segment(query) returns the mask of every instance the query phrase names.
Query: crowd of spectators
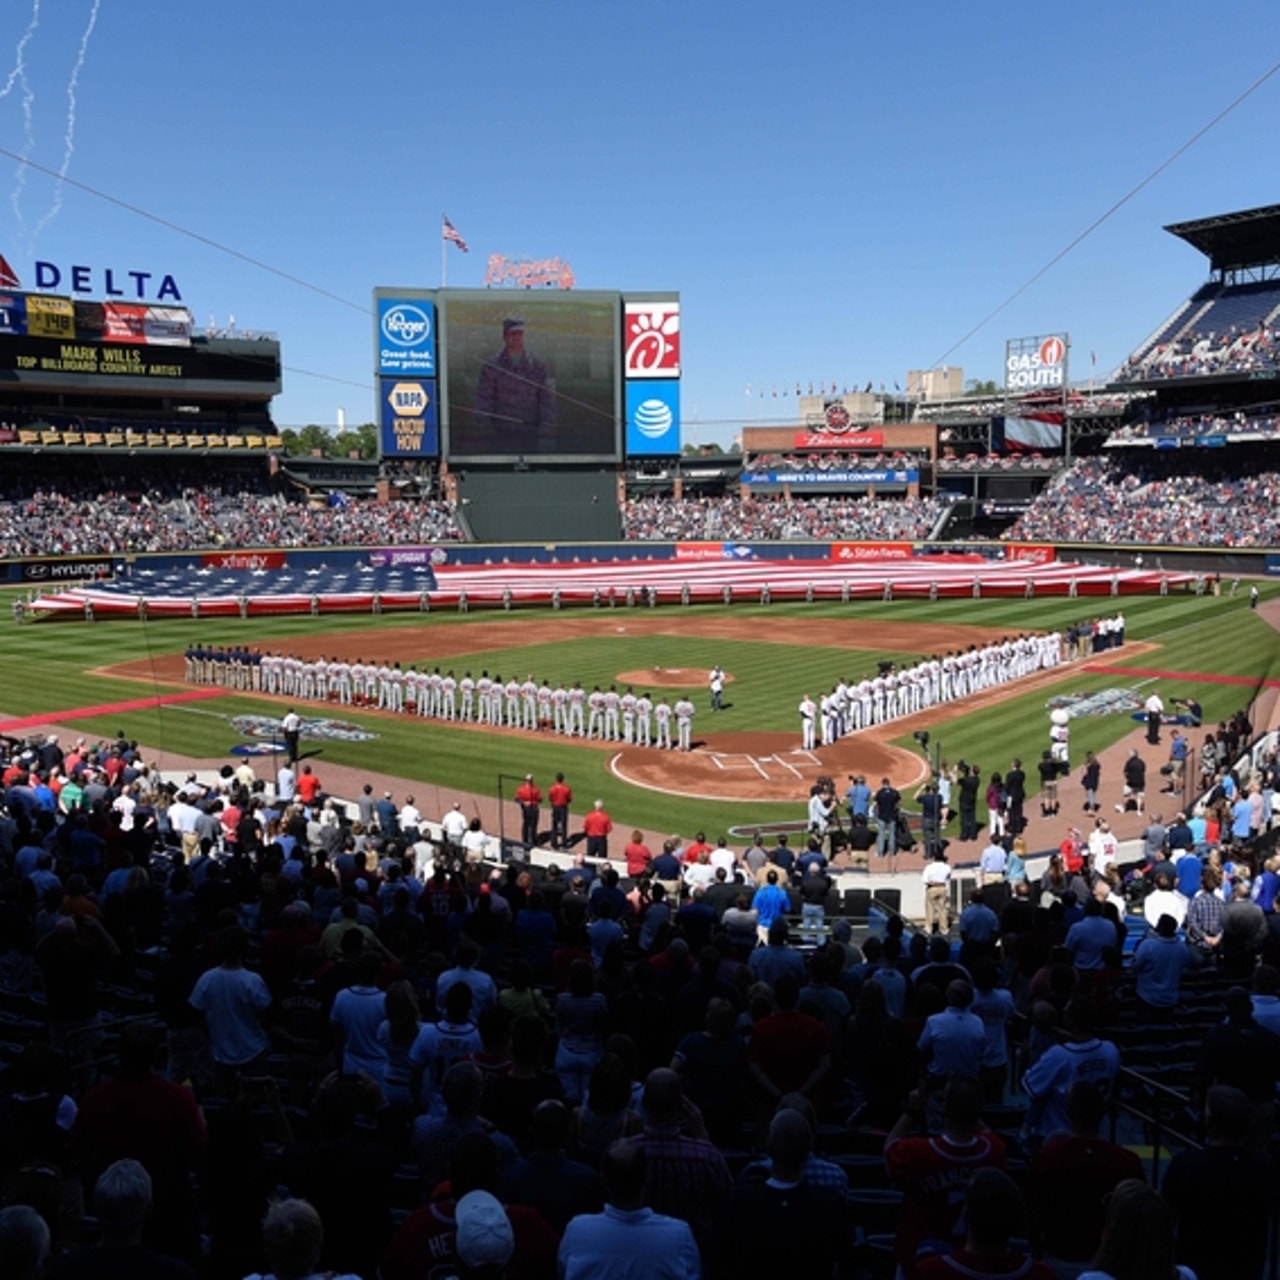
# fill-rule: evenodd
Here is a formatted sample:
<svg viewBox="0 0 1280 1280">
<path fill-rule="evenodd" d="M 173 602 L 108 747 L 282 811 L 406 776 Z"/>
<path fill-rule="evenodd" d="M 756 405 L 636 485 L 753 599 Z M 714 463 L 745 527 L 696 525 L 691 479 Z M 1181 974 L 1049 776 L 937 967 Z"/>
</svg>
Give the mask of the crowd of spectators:
<svg viewBox="0 0 1280 1280">
<path fill-rule="evenodd" d="M 944 453 L 938 460 L 937 467 L 938 472 L 988 473 L 995 472 L 1039 471 L 1056 468 L 1060 461 L 1034 452 L 995 454 L 987 453 L 969 453 L 962 455 L 951 452 Z"/>
<path fill-rule="evenodd" d="M 911 469 L 927 465 L 928 454 L 887 451 L 876 452 L 832 450 L 781 454 L 765 453 L 753 454 L 744 461 L 743 470 L 747 472 L 806 472 L 866 470 L 870 471 Z"/>
<path fill-rule="evenodd" d="M 1196 334 L 1157 344 L 1145 353 L 1130 356 L 1118 371 L 1115 382 L 1142 382 L 1160 379 L 1207 376 L 1230 373 L 1249 373 L 1274 370 L 1280 362 L 1280 329 L 1264 324 L 1243 330 L 1234 327 L 1223 333 Z"/>
<path fill-rule="evenodd" d="M 629 500 L 623 511 L 624 537 L 630 540 L 746 539 L 767 540 L 851 539 L 872 540 L 915 540 L 927 537 L 949 506 L 946 498 L 872 498 L 862 495 L 855 497 L 811 497 L 790 500 L 780 497 L 677 499 L 665 497 L 646 497 Z"/>
<path fill-rule="evenodd" d="M 1226 465 L 1186 474 L 1159 457 L 1139 461 L 1127 457 L 1078 459 L 1059 481 L 1045 489 L 1005 535 L 1014 540 L 1192 546 L 1262 547 L 1280 544 L 1280 470 L 1259 470 L 1249 474 Z"/>
<path fill-rule="evenodd" d="M 993 872 L 959 921 L 960 948 L 895 919 L 858 948 L 844 919 L 803 952 L 791 945 L 786 915 L 829 894 L 822 847 L 670 841 L 655 855 L 634 832 L 621 864 L 489 865 L 455 848 L 449 824 L 433 844 L 412 805 L 361 799 L 351 825 L 285 765 L 271 787 L 245 763 L 211 783 L 166 784 L 125 737 L 63 751 L 54 737 L 9 746 L 0 839 L 0 1198 L 0 1272 L 17 1280 L 47 1275 L 304 1279 L 317 1273 L 386 1280 L 420 1277 L 775 1277 L 803 1255 L 805 1274 L 826 1279 L 884 1267 L 872 1235 L 883 1231 L 904 1276 L 1014 1275 L 1043 1280 L 1058 1274 L 1173 1278 L 1175 1258 L 1204 1280 L 1259 1275 L 1280 1181 L 1268 1151 L 1280 1054 L 1279 862 L 1255 869 L 1244 846 L 1230 852 L 1240 884 L 1217 928 L 1230 942 L 1195 962 L 1167 910 L 1183 877 L 1168 832 L 1130 872 L 1159 913 L 1128 964 L 1121 961 L 1124 904 L 1097 865 L 1057 858 L 1033 893 L 1024 876 L 995 912 Z M 1196 1050 L 1194 1086 L 1206 1109 L 1209 1146 L 1174 1156 L 1158 1195 L 1135 1154 L 1101 1136 L 1106 1107 L 1128 1052 L 1169 1053 L 1166 1018 L 1219 964 L 1236 983 Z M 1201 893 L 1219 902 L 1210 858 Z M 1158 1270 L 1125 1270 L 1134 1256 Z"/>
<path fill-rule="evenodd" d="M 254 547 L 303 547 L 319 545 L 415 545 L 463 538 L 450 503 L 432 500 L 408 500 L 386 503 L 347 497 L 335 506 L 328 498 L 201 485 L 176 492 L 53 487 L 0 497 L 0 558 L 43 555 L 91 555 Z"/>
<path fill-rule="evenodd" d="M 1219 436 L 1247 434 L 1251 436 L 1272 437 L 1280 436 L 1280 414 L 1254 414 L 1238 411 L 1230 414 L 1207 413 L 1170 416 L 1151 421 L 1141 421 L 1128 424 L 1113 435 L 1112 439 L 1120 440 L 1149 438 Z"/>
</svg>

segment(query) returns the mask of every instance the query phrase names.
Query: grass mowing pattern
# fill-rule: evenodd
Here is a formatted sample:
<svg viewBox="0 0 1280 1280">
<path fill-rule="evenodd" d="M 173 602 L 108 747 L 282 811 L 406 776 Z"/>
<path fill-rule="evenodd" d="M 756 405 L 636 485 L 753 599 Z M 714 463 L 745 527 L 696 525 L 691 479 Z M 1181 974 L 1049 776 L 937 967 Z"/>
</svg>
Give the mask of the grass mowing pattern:
<svg viewBox="0 0 1280 1280">
<path fill-rule="evenodd" d="M 725 641 L 677 635 L 639 637 L 617 632 L 567 643 L 520 646 L 522 613 L 298 617 L 218 620 L 0 625 L 0 660 L 7 677 L 0 686 L 0 710 L 14 716 L 162 693 L 163 687 L 88 674 L 92 667 L 178 652 L 189 643 L 287 646 L 290 636 L 343 635 L 339 647 L 350 656 L 378 657 L 377 633 L 409 627 L 457 628 L 457 656 L 439 665 L 542 678 L 606 685 L 621 671 L 659 667 L 709 668 L 718 661 L 736 677 L 726 690 L 727 711 L 711 717 L 704 689 L 695 692 L 697 731 L 797 730 L 796 707 L 802 693 L 827 689 L 839 676 L 860 677 L 881 657 L 903 659 L 912 655 L 826 648 L 821 630 L 825 619 L 859 619 L 873 644 L 878 621 L 976 624 L 1013 632 L 1064 626 L 1113 602 L 1054 598 L 1041 600 L 930 600 L 733 606 L 728 612 L 740 625 L 740 639 Z M 449 729 L 435 722 L 367 717 L 347 708 L 340 717 L 366 724 L 381 736 L 361 744 L 325 743 L 317 772 L 329 760 L 422 781 L 419 799 L 426 807 L 448 802 L 450 787 L 493 793 L 497 773 L 537 772 L 544 781 L 561 768 L 575 789 L 578 813 L 597 796 L 603 798 L 620 829 L 638 822 L 650 828 L 717 833 L 730 825 L 798 817 L 798 806 L 691 801 L 644 792 L 616 781 L 606 769 L 609 753 L 573 745 L 556 737 L 540 742 Z M 1253 680 L 1280 677 L 1280 648 L 1274 631 L 1248 608 L 1247 600 L 1179 595 L 1122 600 L 1130 638 L 1154 641 L 1163 647 L 1142 657 L 1139 665 L 1244 676 Z M 75 723 L 86 736 L 112 736 L 118 729 L 155 747 L 200 756 L 221 756 L 238 738 L 226 720 L 245 711 L 279 715 L 280 705 L 237 694 L 208 704 L 158 709 Z M 938 727 L 947 759 L 978 761 L 986 772 L 1005 768 L 1015 754 L 1029 767 L 1048 743 L 1044 688 Z M 1072 721 L 1072 762 L 1123 737 L 1134 723 L 1119 715 Z M 1195 685 L 1209 723 L 1248 703 L 1252 692 L 1245 686 Z M 511 649 L 468 650 L 465 625 L 476 620 L 511 626 Z M 1085 673 L 1076 666 L 1059 687 L 1072 692 L 1135 684 L 1127 678 Z M 717 606 L 668 610 L 681 618 L 725 613 Z M 1161 680 L 1162 697 L 1192 691 Z M 1280 586 L 1261 584 L 1264 598 L 1276 596 Z M 609 615 L 625 628 L 627 611 Z"/>
</svg>

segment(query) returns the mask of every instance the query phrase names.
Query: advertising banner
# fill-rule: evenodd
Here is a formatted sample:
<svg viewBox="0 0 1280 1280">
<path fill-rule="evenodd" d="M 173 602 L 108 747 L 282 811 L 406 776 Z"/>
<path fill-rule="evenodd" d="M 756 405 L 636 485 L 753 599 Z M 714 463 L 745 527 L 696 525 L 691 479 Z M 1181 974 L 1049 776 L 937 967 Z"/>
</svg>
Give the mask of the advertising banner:
<svg viewBox="0 0 1280 1280">
<path fill-rule="evenodd" d="M 379 353 L 378 372 L 382 375 L 407 374 L 433 378 L 437 374 L 435 304 L 427 300 L 378 297 L 377 302 L 378 346 Z"/>
<path fill-rule="evenodd" d="M 681 542 L 675 546 L 675 559 L 679 561 L 694 561 L 723 560 L 725 556 L 725 545 L 720 542 Z"/>
<path fill-rule="evenodd" d="M 27 318 L 27 332 L 30 336 L 61 339 L 72 339 L 76 337 L 74 305 L 70 298 L 62 297 L 29 295 L 26 300 Z"/>
<path fill-rule="evenodd" d="M 1054 562 L 1057 558 L 1056 547 L 1045 544 L 1012 543 L 1006 547 L 1006 558 L 1015 561 L 1045 564 Z"/>
<path fill-rule="evenodd" d="M 910 484 L 919 482 L 918 470 L 814 470 L 816 471 L 744 472 L 740 478 L 743 483 L 749 485 L 788 485 L 804 487 L 828 484 L 853 485 L 865 485 Z"/>
<path fill-rule="evenodd" d="M 1066 389 L 1067 381 L 1068 334 L 1052 334 L 1008 340 L 1006 347 L 1005 388 L 1010 393 Z"/>
<path fill-rule="evenodd" d="M 27 317 L 26 298 L 23 294 L 3 293 L 0 297 L 0 334 L 22 335 L 27 332 Z"/>
<path fill-rule="evenodd" d="M 678 377 L 681 371 L 680 358 L 680 305 L 677 300 L 666 301 L 628 302 L 624 303 L 624 375 L 628 378 Z"/>
<path fill-rule="evenodd" d="M 266 550 L 204 553 L 201 558 L 202 568 L 243 571 L 255 571 L 284 568 L 287 564 L 287 555 L 285 551 Z"/>
<path fill-rule="evenodd" d="M 103 340 L 105 321 L 103 303 L 87 301 L 76 299 L 73 304 L 74 310 L 74 327 L 77 340 L 83 342 L 87 341 L 98 342 Z"/>
<path fill-rule="evenodd" d="M 438 547 L 412 547 L 378 548 L 367 553 L 367 563 L 373 567 L 430 567 L 447 559 L 447 552 Z"/>
<path fill-rule="evenodd" d="M 908 542 L 834 542 L 831 547 L 830 557 L 832 561 L 846 563 L 850 562 L 884 560 L 907 560 L 913 557 L 913 545 Z"/>
<path fill-rule="evenodd" d="M 151 345 L 168 346 L 190 346 L 193 327 L 191 313 L 184 308 L 149 306 L 144 309 L 143 325 L 145 341 Z"/>
<path fill-rule="evenodd" d="M 110 342 L 141 344 L 147 342 L 146 325 L 146 316 L 148 308 L 139 304 L 115 303 L 103 303 L 102 307 L 103 319 L 103 336 Z"/>
<path fill-rule="evenodd" d="M 381 454 L 385 457 L 436 457 L 439 452 L 439 437 L 437 383 L 433 380 L 384 379 L 380 383 Z"/>
<path fill-rule="evenodd" d="M 879 431 L 854 431 L 839 433 L 824 430 L 820 431 L 799 431 L 795 433 L 793 447 L 798 450 L 836 450 L 882 448 L 884 439 L 883 433 Z"/>
<path fill-rule="evenodd" d="M 110 557 L 78 557 L 65 559 L 38 559 L 25 562 L 22 567 L 23 580 L 31 582 L 44 582 L 67 581 L 90 578 L 102 580 L 113 577 L 113 563 Z"/>
<path fill-rule="evenodd" d="M 626 387 L 626 455 L 633 456 L 679 455 L 681 446 L 680 413 L 680 383 L 674 379 L 659 381 L 629 381 Z"/>
</svg>

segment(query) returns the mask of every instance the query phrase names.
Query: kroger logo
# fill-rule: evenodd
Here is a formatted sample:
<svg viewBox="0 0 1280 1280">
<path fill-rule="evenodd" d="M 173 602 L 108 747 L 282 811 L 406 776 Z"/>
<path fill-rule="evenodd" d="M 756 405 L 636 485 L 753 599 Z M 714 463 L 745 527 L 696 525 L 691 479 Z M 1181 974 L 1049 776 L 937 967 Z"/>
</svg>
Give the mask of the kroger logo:
<svg viewBox="0 0 1280 1280">
<path fill-rule="evenodd" d="M 671 428 L 674 420 L 671 408 L 661 399 L 649 399 L 642 402 L 638 407 L 635 414 L 635 427 L 641 434 L 650 439 L 658 439 L 667 433 Z"/>
<path fill-rule="evenodd" d="M 429 336 L 431 327 L 429 316 L 418 307 L 402 304 L 389 309 L 384 315 L 381 326 L 384 337 L 390 342 L 403 347 L 411 347 L 419 345 Z"/>
</svg>

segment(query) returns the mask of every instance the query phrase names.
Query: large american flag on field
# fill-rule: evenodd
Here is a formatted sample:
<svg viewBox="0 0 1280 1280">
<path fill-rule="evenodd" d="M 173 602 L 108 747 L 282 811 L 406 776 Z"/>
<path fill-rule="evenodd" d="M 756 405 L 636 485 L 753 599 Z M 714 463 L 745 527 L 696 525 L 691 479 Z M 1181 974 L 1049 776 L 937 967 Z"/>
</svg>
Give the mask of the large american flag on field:
<svg viewBox="0 0 1280 1280">
<path fill-rule="evenodd" d="M 456 230 L 446 215 L 442 215 L 442 240 L 454 243 L 462 252 L 469 252 L 469 246 Z"/>
</svg>

